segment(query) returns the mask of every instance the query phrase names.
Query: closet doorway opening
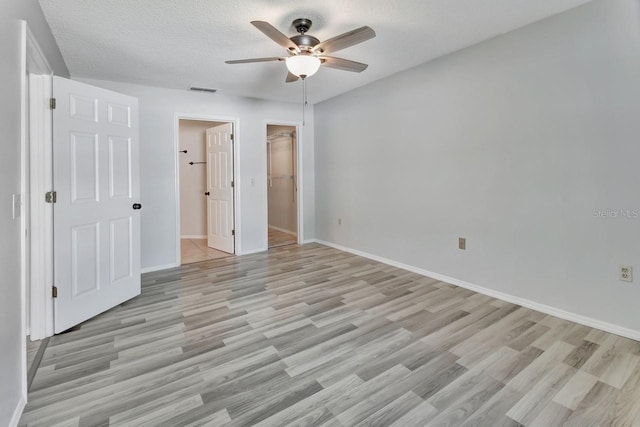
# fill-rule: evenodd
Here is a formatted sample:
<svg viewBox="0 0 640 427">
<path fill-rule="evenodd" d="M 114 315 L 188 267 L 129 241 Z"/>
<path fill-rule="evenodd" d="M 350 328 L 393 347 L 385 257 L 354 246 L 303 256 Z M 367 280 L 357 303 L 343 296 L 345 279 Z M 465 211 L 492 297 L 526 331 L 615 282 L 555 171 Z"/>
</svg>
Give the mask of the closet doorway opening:
<svg viewBox="0 0 640 427">
<path fill-rule="evenodd" d="M 228 257 L 235 255 L 235 233 L 234 166 L 233 123 L 201 120 L 179 119 L 178 130 L 180 231 L 180 265 Z"/>
<path fill-rule="evenodd" d="M 298 244 L 298 164 L 297 160 L 298 152 L 296 126 L 273 125 L 269 124 L 267 128 L 267 180 L 268 220 L 268 248 Z"/>
</svg>

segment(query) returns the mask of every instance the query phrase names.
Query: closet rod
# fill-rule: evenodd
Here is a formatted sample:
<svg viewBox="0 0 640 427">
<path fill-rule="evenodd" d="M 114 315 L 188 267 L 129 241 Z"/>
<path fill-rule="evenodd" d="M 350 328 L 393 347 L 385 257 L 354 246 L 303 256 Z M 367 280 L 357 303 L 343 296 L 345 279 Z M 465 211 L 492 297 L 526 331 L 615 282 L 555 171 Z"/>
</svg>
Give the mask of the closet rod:
<svg viewBox="0 0 640 427">
<path fill-rule="evenodd" d="M 272 134 L 267 136 L 267 141 L 269 142 L 270 140 L 279 138 L 284 137 L 293 137 L 295 136 L 295 132 L 279 132 L 281 133 Z"/>
</svg>

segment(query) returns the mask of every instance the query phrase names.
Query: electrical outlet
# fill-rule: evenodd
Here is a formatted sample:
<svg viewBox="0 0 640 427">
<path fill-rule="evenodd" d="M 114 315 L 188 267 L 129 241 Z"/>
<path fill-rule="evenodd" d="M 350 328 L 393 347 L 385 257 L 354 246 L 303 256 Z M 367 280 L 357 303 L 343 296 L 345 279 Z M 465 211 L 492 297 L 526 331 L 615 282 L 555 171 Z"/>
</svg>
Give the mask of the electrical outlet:
<svg viewBox="0 0 640 427">
<path fill-rule="evenodd" d="M 342 220 L 339 216 L 338 219 L 338 225 L 342 225 Z"/>
<path fill-rule="evenodd" d="M 633 277 L 632 266 L 620 266 L 619 273 L 619 279 L 620 281 L 631 282 L 633 281 Z"/>
<path fill-rule="evenodd" d="M 458 245 L 459 249 L 464 250 L 466 250 L 466 238 L 464 238 L 460 237 L 458 240 Z"/>
</svg>

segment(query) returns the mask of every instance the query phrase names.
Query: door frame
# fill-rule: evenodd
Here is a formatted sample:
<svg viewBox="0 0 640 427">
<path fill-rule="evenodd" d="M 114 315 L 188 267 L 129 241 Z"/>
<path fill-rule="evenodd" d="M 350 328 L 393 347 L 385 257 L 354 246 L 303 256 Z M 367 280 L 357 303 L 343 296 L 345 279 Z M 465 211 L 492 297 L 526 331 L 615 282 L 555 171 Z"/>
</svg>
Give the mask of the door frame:
<svg viewBox="0 0 640 427">
<path fill-rule="evenodd" d="M 30 306 L 29 314 L 28 331 L 32 340 L 53 336 L 53 300 L 51 294 L 51 288 L 53 284 L 53 206 L 44 202 L 44 194 L 52 189 L 53 154 L 52 115 L 47 100 L 51 98 L 53 70 L 27 23 L 23 20 L 24 52 L 24 69 L 21 85 L 23 101 L 22 140 L 23 150 L 22 171 L 29 170 L 29 185 L 27 189 L 26 175 L 22 175 L 23 203 L 28 203 L 28 217 L 23 214 L 23 220 L 29 237 L 23 235 L 24 243 L 30 238 L 30 254 L 23 250 L 23 268 L 29 268 L 31 282 L 27 284 L 23 276 L 23 293 L 29 288 L 29 298 L 25 302 L 24 313 L 26 313 L 26 303 Z M 27 73 L 31 74 L 27 82 Z"/>
<path fill-rule="evenodd" d="M 20 271 L 21 317 L 20 321 L 21 343 L 21 361 L 20 365 L 21 393 L 19 405 L 14 416 L 21 413 L 27 401 L 28 393 L 26 352 L 27 334 L 32 339 L 40 339 L 53 335 L 53 303 L 50 290 L 53 282 L 52 271 L 53 265 L 52 250 L 53 224 L 52 208 L 43 209 L 45 188 L 52 183 L 52 175 L 47 176 L 47 171 L 52 171 L 52 163 L 46 163 L 46 159 L 52 160 L 52 139 L 51 114 L 47 114 L 45 103 L 51 97 L 53 69 L 25 20 L 20 20 L 21 46 L 20 109 L 20 190 L 22 203 L 20 217 Z"/>
<path fill-rule="evenodd" d="M 264 140 L 266 145 L 268 134 L 268 126 L 287 126 L 295 128 L 296 142 L 295 146 L 296 154 L 296 168 L 295 168 L 297 192 L 296 197 L 297 219 L 297 244 L 303 244 L 304 240 L 303 231 L 303 202 L 304 198 L 303 185 L 303 172 L 302 140 L 301 129 L 304 124 L 300 121 L 265 120 L 263 125 L 264 131 Z M 266 210 L 265 221 L 265 247 L 268 251 L 269 246 L 268 239 L 269 222 L 268 219 L 268 209 L 269 205 L 268 198 L 268 179 L 265 179 L 265 206 Z M 267 154 L 264 150 L 265 159 L 264 163 L 265 169 L 265 178 L 268 172 L 267 167 Z"/>
<path fill-rule="evenodd" d="M 240 152 L 239 147 L 240 143 L 239 118 L 234 117 L 198 114 L 192 113 L 174 113 L 174 151 L 175 199 L 176 203 L 175 208 L 175 239 L 176 255 L 174 267 L 179 267 L 181 264 L 181 233 L 180 220 L 181 216 L 180 201 L 180 159 L 179 130 L 180 120 L 188 120 L 232 123 L 233 129 L 233 172 L 234 190 L 233 194 L 234 200 L 234 213 L 235 245 L 235 255 L 242 254 L 241 238 L 242 234 L 240 217 L 241 207 L 240 184 L 237 178 L 240 174 Z"/>
</svg>

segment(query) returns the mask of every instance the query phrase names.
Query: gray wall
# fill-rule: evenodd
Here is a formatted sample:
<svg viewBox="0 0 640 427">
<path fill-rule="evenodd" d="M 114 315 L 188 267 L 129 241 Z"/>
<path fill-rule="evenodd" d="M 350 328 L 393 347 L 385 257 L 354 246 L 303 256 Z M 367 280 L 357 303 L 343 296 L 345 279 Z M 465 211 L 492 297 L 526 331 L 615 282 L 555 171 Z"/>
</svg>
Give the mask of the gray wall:
<svg viewBox="0 0 640 427">
<path fill-rule="evenodd" d="M 640 331 L 640 218 L 631 210 L 632 218 L 612 217 L 615 209 L 640 209 L 640 45 L 639 6 L 636 0 L 599 0 L 315 105 L 316 193 L 316 234 L 317 238 L 591 318 Z M 634 265 L 638 271 L 633 285 L 618 281 L 618 265 Z M 467 237 L 467 251 L 457 250 L 457 237 Z"/>
<path fill-rule="evenodd" d="M 32 0 L 4 0 L 0 17 L 0 93 L 2 97 L 0 103 L 0 272 L 0 358 L 0 425 L 7 425 L 15 411 L 21 395 L 22 375 L 22 348 L 24 344 L 21 334 L 22 314 L 20 263 L 20 220 L 11 220 L 11 194 L 20 194 L 21 89 L 22 65 L 20 20 L 25 19 L 58 75 L 69 75 L 66 67 L 37 2 Z"/>
</svg>

